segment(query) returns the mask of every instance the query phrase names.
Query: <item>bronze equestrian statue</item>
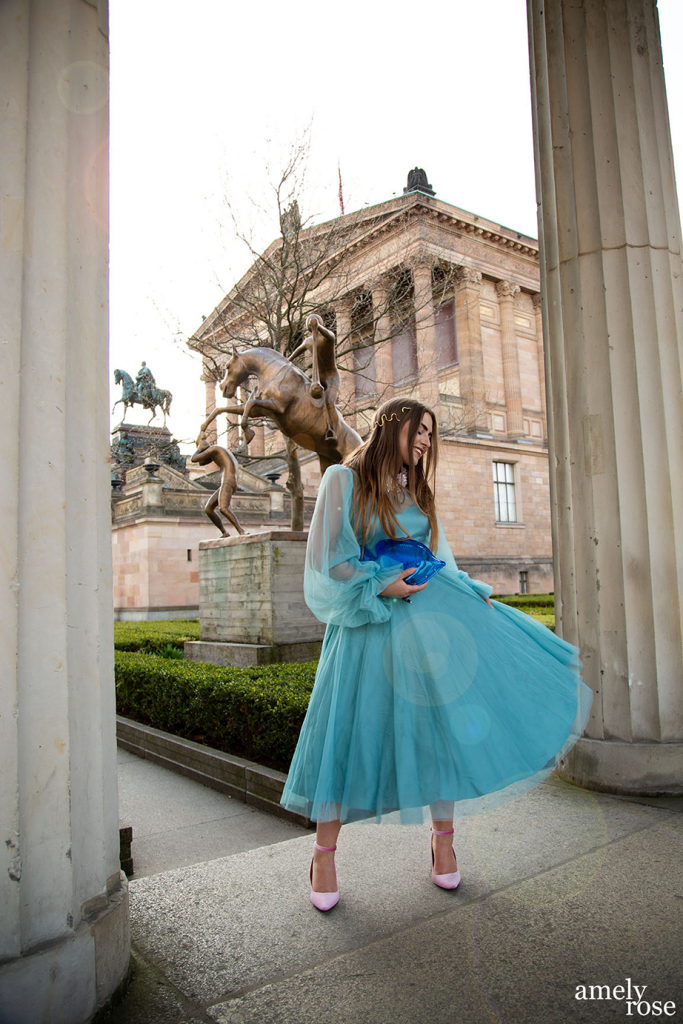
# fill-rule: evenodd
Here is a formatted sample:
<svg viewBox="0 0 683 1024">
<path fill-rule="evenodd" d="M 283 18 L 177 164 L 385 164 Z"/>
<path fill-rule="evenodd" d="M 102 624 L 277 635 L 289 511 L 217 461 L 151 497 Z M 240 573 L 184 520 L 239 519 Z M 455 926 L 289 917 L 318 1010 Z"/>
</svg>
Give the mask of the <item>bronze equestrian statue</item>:
<svg viewBox="0 0 683 1024">
<path fill-rule="evenodd" d="M 363 442 L 360 435 L 345 422 L 336 403 L 340 385 L 340 379 L 334 356 L 334 334 L 323 327 L 321 318 L 314 316 L 306 321 L 312 336 L 297 351 L 295 355 L 310 345 L 314 358 L 314 377 L 313 381 L 283 355 L 271 348 L 255 348 L 239 353 L 233 344 L 233 353 L 220 386 L 225 399 L 233 398 L 237 388 L 251 376 L 256 376 L 258 383 L 246 403 L 239 405 L 229 405 L 215 409 L 201 426 L 204 432 L 217 416 L 225 413 L 239 415 L 246 445 L 254 438 L 254 432 L 248 424 L 249 417 L 269 417 L 283 434 L 303 448 L 317 453 L 322 475 L 330 465 L 339 463 Z"/>
<path fill-rule="evenodd" d="M 173 396 L 170 391 L 157 388 L 153 375 L 143 360 L 141 368 L 137 375 L 135 383 L 127 372 L 117 368 L 114 372 L 115 384 L 123 384 L 122 397 L 115 402 L 112 411 L 112 415 L 117 405 L 122 403 L 124 407 L 122 422 L 124 422 L 127 410 L 136 404 L 141 404 L 143 408 L 153 410 L 149 423 L 156 417 L 157 406 L 163 410 L 164 427 L 166 423 L 166 417 L 169 412 Z"/>
</svg>

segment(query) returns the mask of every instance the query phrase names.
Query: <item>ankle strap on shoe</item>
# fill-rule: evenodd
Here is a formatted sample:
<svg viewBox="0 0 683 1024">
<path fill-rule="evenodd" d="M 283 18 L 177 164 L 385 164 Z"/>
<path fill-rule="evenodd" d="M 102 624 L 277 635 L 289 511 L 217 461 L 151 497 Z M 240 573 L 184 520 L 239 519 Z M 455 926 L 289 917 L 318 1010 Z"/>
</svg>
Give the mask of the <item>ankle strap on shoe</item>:
<svg viewBox="0 0 683 1024">
<path fill-rule="evenodd" d="M 439 831 L 431 827 L 430 831 L 434 834 L 441 836 L 452 835 L 454 834 L 454 829 L 446 831 Z"/>
<path fill-rule="evenodd" d="M 327 848 L 318 844 L 317 842 L 314 842 L 314 848 L 321 852 L 332 852 L 336 851 L 337 847 L 336 845 L 330 848 Z"/>
</svg>

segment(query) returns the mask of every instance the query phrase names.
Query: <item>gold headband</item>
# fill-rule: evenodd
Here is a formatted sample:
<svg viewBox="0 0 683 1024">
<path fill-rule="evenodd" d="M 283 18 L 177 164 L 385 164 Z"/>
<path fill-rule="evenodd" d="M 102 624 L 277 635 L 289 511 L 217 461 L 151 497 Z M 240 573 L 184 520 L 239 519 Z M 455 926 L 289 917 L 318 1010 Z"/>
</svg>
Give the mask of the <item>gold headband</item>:
<svg viewBox="0 0 683 1024">
<path fill-rule="evenodd" d="M 375 426 L 380 427 L 394 419 L 399 422 L 400 422 L 399 418 L 395 412 L 388 416 L 384 413 Z M 410 412 L 410 407 L 402 407 L 400 412 Z"/>
</svg>

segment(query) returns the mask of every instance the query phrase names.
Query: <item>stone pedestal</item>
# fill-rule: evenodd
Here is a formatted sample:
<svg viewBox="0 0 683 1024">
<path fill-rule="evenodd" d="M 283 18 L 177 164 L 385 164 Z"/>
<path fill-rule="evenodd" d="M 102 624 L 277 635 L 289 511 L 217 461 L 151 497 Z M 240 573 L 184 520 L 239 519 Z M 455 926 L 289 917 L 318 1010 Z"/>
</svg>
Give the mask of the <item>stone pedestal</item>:
<svg viewBox="0 0 683 1024">
<path fill-rule="evenodd" d="M 0 589 L 0 839 L 0 1020 L 17 1024 L 86 1024 L 107 1002 L 126 975 L 130 949 L 126 881 L 119 868 L 109 470 L 107 155 L 108 56 L 106 3 L 71 0 L 9 1 L 0 6 L 0 93 L 8 99 L 0 125 L 0 166 L 3 185 L 0 256 L 0 292 L 4 314 L 0 323 L 0 480 L 1 570 L 5 578 Z"/>
<path fill-rule="evenodd" d="M 199 550 L 199 571 L 200 641 L 185 644 L 186 656 L 192 660 L 235 665 L 261 664 L 275 661 L 308 661 L 318 656 L 325 629 L 306 606 L 303 595 L 303 574 L 307 533 L 272 531 L 255 535 L 200 542 Z"/>
<path fill-rule="evenodd" d="M 150 457 L 158 461 L 167 462 L 174 440 L 170 430 L 166 427 L 158 427 L 154 426 L 121 422 L 112 431 L 112 445 L 122 444 L 132 452 L 132 457 L 128 460 L 131 464 L 141 462 Z"/>
<path fill-rule="evenodd" d="M 563 764 L 563 774 L 587 786 L 628 793 L 683 792 L 683 659 L 681 627 L 683 580 L 683 480 L 680 461 L 683 442 L 681 347 L 683 296 L 679 215 L 655 0 L 529 0 L 529 18 L 544 317 L 550 379 L 548 412 L 558 632 L 580 647 L 585 679 L 596 695 L 586 735 Z"/>
</svg>

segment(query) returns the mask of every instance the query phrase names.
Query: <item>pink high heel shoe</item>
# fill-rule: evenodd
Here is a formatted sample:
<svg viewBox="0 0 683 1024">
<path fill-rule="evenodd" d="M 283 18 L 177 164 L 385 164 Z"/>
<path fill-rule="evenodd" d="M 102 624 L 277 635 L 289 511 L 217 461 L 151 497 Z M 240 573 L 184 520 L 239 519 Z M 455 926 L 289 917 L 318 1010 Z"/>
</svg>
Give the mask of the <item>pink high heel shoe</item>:
<svg viewBox="0 0 683 1024">
<path fill-rule="evenodd" d="M 312 889 L 312 880 L 313 858 L 310 866 L 311 893 L 310 898 L 312 903 L 319 911 L 326 912 L 333 908 L 339 901 L 339 893 L 338 889 L 333 892 L 317 892 Z M 314 848 L 322 852 L 333 852 L 337 849 L 336 845 L 331 848 L 326 848 L 315 842 Z"/>
<path fill-rule="evenodd" d="M 444 889 L 453 890 L 457 888 L 461 880 L 460 872 L 456 870 L 455 872 L 442 874 L 436 874 L 434 870 L 434 855 L 432 841 L 432 834 L 442 836 L 454 834 L 454 829 L 446 831 L 439 831 L 431 827 L 430 832 L 431 873 L 432 880 L 436 885 Z"/>
</svg>

